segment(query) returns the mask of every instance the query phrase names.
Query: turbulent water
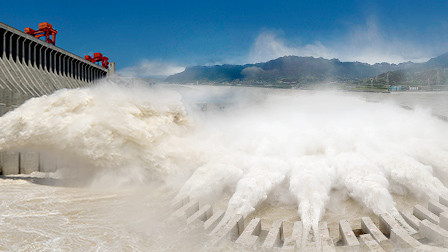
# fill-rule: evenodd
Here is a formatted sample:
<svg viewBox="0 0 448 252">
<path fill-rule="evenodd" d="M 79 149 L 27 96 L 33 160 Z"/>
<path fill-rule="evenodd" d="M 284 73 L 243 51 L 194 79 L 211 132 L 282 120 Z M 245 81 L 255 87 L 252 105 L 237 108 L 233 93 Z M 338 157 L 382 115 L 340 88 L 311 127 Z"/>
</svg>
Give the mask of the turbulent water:
<svg viewBox="0 0 448 252">
<path fill-rule="evenodd" d="M 333 91 L 325 92 L 244 88 L 219 88 L 191 86 L 147 87 L 123 85 L 114 80 L 92 88 L 59 91 L 52 95 L 31 99 L 20 107 L 0 118 L 0 150 L 39 150 L 62 162 L 57 173 L 48 178 L 37 178 L 44 175 L 5 177 L 1 179 L 0 234 L 7 239 L 0 240 L 0 250 L 66 248 L 83 249 L 87 248 L 137 250 L 204 249 L 206 237 L 201 233 L 185 235 L 162 225 L 159 221 L 166 212 L 162 211 L 165 199 L 187 196 L 227 207 L 224 222 L 234 214 L 250 215 L 268 206 L 295 208 L 303 222 L 306 233 L 316 233 L 318 221 L 336 204 L 349 200 L 376 214 L 388 212 L 401 222 L 395 200 L 408 198 L 426 200 L 447 192 L 448 164 L 448 124 L 433 116 L 430 108 L 423 106 L 407 111 L 395 103 L 384 99 L 387 93 L 380 97 L 370 96 L 375 102 L 368 101 L 362 96 Z"/>
</svg>

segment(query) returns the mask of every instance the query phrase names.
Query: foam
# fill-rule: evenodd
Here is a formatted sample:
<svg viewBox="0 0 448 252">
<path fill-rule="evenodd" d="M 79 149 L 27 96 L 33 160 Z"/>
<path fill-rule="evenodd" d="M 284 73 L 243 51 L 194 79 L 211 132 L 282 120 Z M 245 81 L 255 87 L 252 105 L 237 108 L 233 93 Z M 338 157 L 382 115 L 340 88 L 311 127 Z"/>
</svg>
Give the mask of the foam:
<svg viewBox="0 0 448 252">
<path fill-rule="evenodd" d="M 448 139 L 448 125 L 432 116 L 429 110 L 408 111 L 392 103 L 370 103 L 354 96 L 337 92 L 318 92 L 194 87 L 190 88 L 132 87 L 119 85 L 109 80 L 99 86 L 91 88 L 59 91 L 52 95 L 31 99 L 20 107 L 0 118 L 0 150 L 28 148 L 55 152 L 71 160 L 65 170 L 73 172 L 86 171 L 93 184 L 117 185 L 161 181 L 180 190 L 178 197 L 189 196 L 193 199 L 216 201 L 226 194 L 231 195 L 222 223 L 235 214 L 247 216 L 265 201 L 288 205 L 297 205 L 305 228 L 304 235 L 318 232 L 317 225 L 324 213 L 332 191 L 341 191 L 376 214 L 389 213 L 400 222 L 401 220 L 391 193 L 410 194 L 433 199 L 446 192 L 448 144 L 442 139 Z M 219 110 L 202 112 L 195 104 L 204 102 L 231 103 L 223 112 Z"/>
</svg>

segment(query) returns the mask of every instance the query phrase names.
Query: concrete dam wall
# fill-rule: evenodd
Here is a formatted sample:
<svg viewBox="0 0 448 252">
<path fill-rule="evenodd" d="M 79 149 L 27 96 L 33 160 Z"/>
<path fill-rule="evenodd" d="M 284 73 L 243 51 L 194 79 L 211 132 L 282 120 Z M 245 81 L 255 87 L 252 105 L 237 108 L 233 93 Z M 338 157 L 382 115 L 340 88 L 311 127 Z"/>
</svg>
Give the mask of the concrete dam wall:
<svg viewBox="0 0 448 252">
<path fill-rule="evenodd" d="M 0 116 L 20 105 L 29 98 L 50 94 L 57 90 L 65 88 L 75 88 L 84 87 L 92 84 L 97 80 L 104 77 L 108 74 L 108 70 L 101 67 L 80 57 L 9 26 L 0 22 Z"/>
<path fill-rule="evenodd" d="M 1 116 L 19 106 L 29 98 L 52 94 L 56 90 L 67 88 L 76 88 L 85 87 L 93 84 L 98 80 L 105 77 L 114 71 L 114 63 L 111 63 L 109 70 L 106 69 L 58 47 L 34 37 L 5 24 L 0 22 L 0 116 Z M 55 167 L 50 168 L 44 164 L 39 153 L 31 152 L 6 151 L 0 154 L 0 173 L 4 175 L 24 173 L 30 173 L 34 171 L 54 171 Z"/>
</svg>

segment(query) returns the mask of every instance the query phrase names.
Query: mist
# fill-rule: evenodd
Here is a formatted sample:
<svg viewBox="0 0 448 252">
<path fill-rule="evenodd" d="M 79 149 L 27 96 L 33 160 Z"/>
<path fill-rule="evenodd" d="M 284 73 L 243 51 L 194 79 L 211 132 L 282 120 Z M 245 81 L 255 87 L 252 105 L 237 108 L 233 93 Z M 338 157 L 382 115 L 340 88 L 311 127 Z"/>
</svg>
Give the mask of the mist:
<svg viewBox="0 0 448 252">
<path fill-rule="evenodd" d="M 398 64 L 409 61 L 418 63 L 426 61 L 445 52 L 442 45 L 428 44 L 423 45 L 407 38 L 399 37 L 379 25 L 377 18 L 373 16 L 369 16 L 365 21 L 358 24 L 350 26 L 343 33 L 338 35 L 339 39 L 333 39 L 329 40 L 325 37 L 318 39 L 310 43 L 302 43 L 300 33 L 296 36 L 286 36 L 282 30 L 270 29 L 262 29 L 257 36 L 250 49 L 248 55 L 248 62 L 253 63 L 263 62 L 289 55 L 302 56 L 322 57 L 326 59 L 331 59 L 336 58 L 342 61 L 355 61 L 372 64 L 385 62 Z"/>
<path fill-rule="evenodd" d="M 432 116 L 429 109 L 406 110 L 391 102 L 371 103 L 356 95 L 334 91 L 304 91 L 227 87 L 187 86 L 156 86 L 150 87 L 126 84 L 122 79 L 108 79 L 96 87 L 58 91 L 51 95 L 31 99 L 18 108 L 0 118 L 0 151 L 28 149 L 45 150 L 51 153 L 63 153 L 72 165 L 61 169 L 62 176 L 66 174 L 84 182 L 87 187 L 108 188 L 135 187 L 153 185 L 165 188 L 177 198 L 186 196 L 203 202 L 224 203 L 227 209 L 222 224 L 235 214 L 246 216 L 254 212 L 263 203 L 295 207 L 304 224 L 305 233 L 316 233 L 318 222 L 323 216 L 334 192 L 345 195 L 374 214 L 389 213 L 404 224 L 397 210 L 394 195 L 410 196 L 422 199 L 435 199 L 448 191 L 445 186 L 448 180 L 448 142 L 448 125 Z"/>
</svg>

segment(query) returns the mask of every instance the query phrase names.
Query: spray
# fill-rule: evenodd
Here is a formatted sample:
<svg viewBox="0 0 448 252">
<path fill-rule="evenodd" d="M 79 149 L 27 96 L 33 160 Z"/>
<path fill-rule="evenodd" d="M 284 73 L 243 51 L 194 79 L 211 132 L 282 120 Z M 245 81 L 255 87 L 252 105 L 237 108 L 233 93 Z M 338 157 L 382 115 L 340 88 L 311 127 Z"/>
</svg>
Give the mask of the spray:
<svg viewBox="0 0 448 252">
<path fill-rule="evenodd" d="M 226 212 L 221 224 L 236 214 L 249 215 L 263 202 L 279 202 L 286 205 L 296 205 L 304 227 L 304 240 L 317 239 L 318 222 L 325 213 L 332 191 L 343 192 L 375 214 L 389 213 L 404 224 L 395 206 L 393 194 L 410 194 L 424 198 L 435 198 L 446 192 L 448 144 L 440 139 L 448 139 L 448 125 L 432 116 L 429 110 L 408 111 L 393 103 L 369 103 L 357 97 L 337 92 L 310 92 L 235 88 L 179 87 L 130 87 L 119 85 L 109 80 L 99 86 L 91 88 L 59 91 L 52 95 L 31 99 L 20 107 L 0 118 L 0 150 L 28 148 L 51 150 L 72 157 L 75 163 L 68 170 L 78 172 L 89 179 L 91 185 L 104 184 L 117 186 L 127 184 L 163 183 L 178 191 L 177 197 L 187 196 L 205 201 L 217 201 L 230 194 Z M 198 103 L 207 103 L 211 109 L 214 104 L 226 104 L 224 109 L 200 111 Z M 274 192 L 281 191 L 287 196 L 280 197 Z M 87 171 L 86 175 L 79 170 Z"/>
</svg>

